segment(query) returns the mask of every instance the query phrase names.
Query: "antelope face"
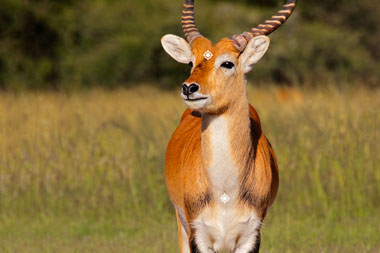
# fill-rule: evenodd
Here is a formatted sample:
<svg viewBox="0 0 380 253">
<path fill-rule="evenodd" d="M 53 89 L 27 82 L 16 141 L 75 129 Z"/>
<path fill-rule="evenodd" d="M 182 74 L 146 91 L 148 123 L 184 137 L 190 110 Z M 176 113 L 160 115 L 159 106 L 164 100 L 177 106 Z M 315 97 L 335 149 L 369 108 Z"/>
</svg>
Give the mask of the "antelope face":
<svg viewBox="0 0 380 253">
<path fill-rule="evenodd" d="M 222 111 L 227 108 L 230 104 L 241 96 L 245 96 L 245 83 L 244 74 L 250 71 L 254 65 L 265 53 L 269 45 L 269 38 L 263 35 L 255 37 L 249 41 L 243 51 L 237 50 L 233 40 L 226 38 L 219 41 L 215 46 L 210 41 L 204 37 L 198 37 L 190 44 L 180 37 L 173 35 L 165 35 L 161 40 L 163 47 L 168 54 L 178 62 L 191 65 L 191 73 L 189 77 L 181 86 L 181 96 L 186 104 L 189 108 L 209 113 L 217 113 Z"/>
<path fill-rule="evenodd" d="M 244 74 L 251 70 L 253 66 L 265 53 L 269 45 L 269 38 L 265 36 L 273 32 L 286 21 L 293 11 L 296 5 L 296 0 L 288 0 L 279 12 L 269 19 L 246 32 L 232 36 L 231 39 L 224 38 L 214 45 L 200 33 L 195 23 L 194 12 L 194 0 L 184 0 L 181 22 L 184 33 L 187 41 L 175 35 L 165 35 L 161 40 L 163 47 L 168 54 L 180 63 L 190 64 L 192 68 L 190 77 L 182 84 L 182 95 L 186 105 L 192 109 L 212 113 L 217 113 L 227 109 L 228 105 L 232 103 L 243 96 L 246 96 L 245 89 Z"/>
</svg>

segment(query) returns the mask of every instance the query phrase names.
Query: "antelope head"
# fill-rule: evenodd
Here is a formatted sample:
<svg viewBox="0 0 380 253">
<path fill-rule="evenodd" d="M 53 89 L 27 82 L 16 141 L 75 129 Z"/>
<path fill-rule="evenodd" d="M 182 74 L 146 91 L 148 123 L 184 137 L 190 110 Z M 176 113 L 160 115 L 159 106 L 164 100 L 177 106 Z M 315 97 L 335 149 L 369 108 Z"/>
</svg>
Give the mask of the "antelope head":
<svg viewBox="0 0 380 253">
<path fill-rule="evenodd" d="M 270 39 L 266 37 L 284 23 L 294 10 L 296 5 L 296 0 L 287 0 L 280 11 L 268 20 L 247 32 L 241 34 L 235 35 L 230 38 L 224 38 L 214 45 L 199 32 L 195 24 L 194 15 L 194 0 L 185 0 L 182 15 L 182 27 L 185 34 L 186 40 L 178 36 L 169 34 L 162 37 L 161 42 L 164 49 L 169 55 L 177 61 L 191 66 L 191 73 L 189 77 L 182 85 L 182 90 L 181 95 L 188 107 L 203 112 L 215 114 L 227 109 L 231 104 L 245 96 L 246 90 L 245 74 L 250 71 L 265 53 L 269 46 Z"/>
</svg>

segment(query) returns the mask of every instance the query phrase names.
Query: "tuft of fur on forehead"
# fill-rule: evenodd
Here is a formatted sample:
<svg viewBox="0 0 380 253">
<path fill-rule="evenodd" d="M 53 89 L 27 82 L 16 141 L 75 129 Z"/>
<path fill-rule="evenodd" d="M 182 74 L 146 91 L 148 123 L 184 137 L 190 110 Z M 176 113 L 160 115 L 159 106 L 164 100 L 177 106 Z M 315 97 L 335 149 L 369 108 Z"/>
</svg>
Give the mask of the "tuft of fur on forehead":
<svg viewBox="0 0 380 253">
<path fill-rule="evenodd" d="M 221 39 L 216 45 L 213 45 L 211 41 L 204 37 L 200 37 L 196 39 L 195 39 L 191 45 L 191 49 L 196 62 L 195 63 L 194 65 L 198 65 L 201 62 L 205 60 L 204 54 L 207 50 L 211 52 L 213 56 L 210 60 L 214 61 L 216 57 L 227 52 L 229 52 L 237 56 L 241 53 L 235 49 L 233 42 L 231 39 L 225 38 Z"/>
</svg>

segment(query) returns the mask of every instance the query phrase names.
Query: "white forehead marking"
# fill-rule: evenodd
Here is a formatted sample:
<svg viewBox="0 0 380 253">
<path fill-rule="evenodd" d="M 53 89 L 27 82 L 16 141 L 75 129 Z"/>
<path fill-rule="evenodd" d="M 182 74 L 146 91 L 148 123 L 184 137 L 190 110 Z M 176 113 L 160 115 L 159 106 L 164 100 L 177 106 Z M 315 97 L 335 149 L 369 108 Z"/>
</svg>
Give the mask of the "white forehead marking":
<svg viewBox="0 0 380 253">
<path fill-rule="evenodd" d="M 223 193 L 223 196 L 222 194 L 220 198 L 221 202 L 223 202 L 225 205 L 230 199 L 230 197 L 225 193 Z"/>
<path fill-rule="evenodd" d="M 208 60 L 212 58 L 213 54 L 208 50 L 203 54 L 204 58 Z"/>
</svg>

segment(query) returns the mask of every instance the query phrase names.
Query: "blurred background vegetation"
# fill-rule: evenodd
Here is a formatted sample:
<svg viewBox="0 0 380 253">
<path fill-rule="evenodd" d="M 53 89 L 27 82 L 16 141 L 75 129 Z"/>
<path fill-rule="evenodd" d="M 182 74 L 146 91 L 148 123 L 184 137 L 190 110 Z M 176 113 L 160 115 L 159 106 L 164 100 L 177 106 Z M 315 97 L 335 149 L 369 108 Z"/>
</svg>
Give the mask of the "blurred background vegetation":
<svg viewBox="0 0 380 253">
<path fill-rule="evenodd" d="M 165 148 L 185 108 L 178 93 L 179 84 L 189 75 L 189 68 L 172 60 L 161 48 L 160 37 L 168 33 L 182 35 L 180 20 L 182 0 L 81 0 L 0 0 L 0 252 L 138 252 L 178 252 L 175 213 L 166 191 L 164 173 Z M 247 79 L 256 85 L 249 85 L 249 99 L 259 113 L 264 130 L 274 147 L 280 170 L 280 188 L 278 197 L 265 222 L 262 247 L 264 252 L 380 252 L 380 130 L 380 21 L 380 5 L 373 0 L 300 0 L 296 11 L 286 24 L 272 35 L 271 48 Z M 244 31 L 268 18 L 280 8 L 283 0 L 196 0 L 196 19 L 201 32 L 214 41 Z"/>
<path fill-rule="evenodd" d="M 164 171 L 165 149 L 185 107 L 177 91 L 164 91 L 151 86 L 116 90 L 95 89 L 73 92 L 0 92 L 0 253 L 36 252 L 73 253 L 126 253 L 178 253 L 176 221 L 174 210 L 166 191 Z M 318 88 L 249 87 L 250 100 L 258 111 L 265 132 L 275 149 L 280 171 L 280 187 L 276 201 L 266 217 L 262 231 L 262 252 L 309 252 L 314 253 L 361 252 L 380 253 L 380 130 L 380 90 L 361 87 L 353 89 Z"/>
<path fill-rule="evenodd" d="M 153 82 L 159 81 L 163 87 L 175 87 L 187 76 L 186 66 L 176 63 L 167 56 L 161 48 L 160 39 L 162 35 L 169 33 L 182 35 L 180 20 L 182 1 L 164 0 L 84 0 L 80 1 L 68 0 L 0 0 L 0 90 L 48 89 L 67 90 L 97 86 L 107 87 L 128 86 L 135 85 L 136 81 Z M 249 79 L 257 83 L 276 83 L 274 84 L 321 86 L 328 84 L 343 86 L 352 86 L 358 83 L 371 87 L 379 86 L 380 74 L 380 23 L 377 19 L 380 15 L 380 5 L 373 0 L 356 1 L 352 0 L 305 0 L 299 2 L 297 9 L 286 25 L 273 34 L 271 48 Z M 285 2 L 281 0 L 237 0 L 233 1 L 211 0 L 198 0 L 196 4 L 196 19 L 201 32 L 215 42 L 221 38 L 242 32 L 270 17 Z"/>
</svg>

